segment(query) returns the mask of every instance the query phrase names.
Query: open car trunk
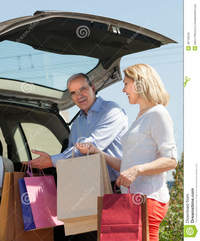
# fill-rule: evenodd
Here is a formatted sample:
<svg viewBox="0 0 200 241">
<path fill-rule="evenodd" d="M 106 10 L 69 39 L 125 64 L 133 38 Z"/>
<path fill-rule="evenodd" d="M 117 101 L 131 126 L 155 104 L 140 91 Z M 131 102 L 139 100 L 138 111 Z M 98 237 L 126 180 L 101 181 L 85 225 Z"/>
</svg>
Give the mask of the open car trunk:
<svg viewBox="0 0 200 241">
<path fill-rule="evenodd" d="M 0 45 L 2 41 L 10 41 L 25 44 L 35 49 L 62 55 L 77 56 L 87 56 L 98 60 L 98 64 L 88 72 L 88 76 L 94 84 L 97 91 L 102 89 L 120 80 L 121 80 L 120 65 L 120 60 L 122 56 L 156 48 L 169 43 L 175 43 L 175 41 L 152 31 L 126 22 L 104 17 L 78 13 L 66 12 L 36 11 L 33 16 L 29 16 L 13 19 L 0 23 Z M 24 83 L 29 82 L 28 78 L 21 83 L 19 79 L 3 78 L 0 75 L 1 81 L 0 92 L 3 97 L 7 96 L 15 102 L 20 102 L 21 100 L 51 109 L 54 104 L 61 110 L 71 107 L 73 104 L 67 90 L 54 90 L 51 86 L 47 88 L 43 82 L 43 79 L 36 81 L 38 82 L 25 87 L 31 89 L 31 91 L 24 91 Z"/>
</svg>

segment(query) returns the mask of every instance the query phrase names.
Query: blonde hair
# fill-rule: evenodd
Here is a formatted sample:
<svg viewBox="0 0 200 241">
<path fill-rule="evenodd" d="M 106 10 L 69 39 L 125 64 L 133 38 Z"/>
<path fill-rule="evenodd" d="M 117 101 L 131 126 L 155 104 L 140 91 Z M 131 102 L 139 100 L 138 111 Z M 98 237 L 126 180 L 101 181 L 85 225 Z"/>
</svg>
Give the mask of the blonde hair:
<svg viewBox="0 0 200 241">
<path fill-rule="evenodd" d="M 133 80 L 135 85 L 136 92 L 143 98 L 151 103 L 156 104 L 161 104 L 165 106 L 168 104 L 169 100 L 169 95 L 165 89 L 164 85 L 159 75 L 150 65 L 146 64 L 135 64 L 137 65 L 130 66 L 124 70 L 125 76 Z"/>
</svg>

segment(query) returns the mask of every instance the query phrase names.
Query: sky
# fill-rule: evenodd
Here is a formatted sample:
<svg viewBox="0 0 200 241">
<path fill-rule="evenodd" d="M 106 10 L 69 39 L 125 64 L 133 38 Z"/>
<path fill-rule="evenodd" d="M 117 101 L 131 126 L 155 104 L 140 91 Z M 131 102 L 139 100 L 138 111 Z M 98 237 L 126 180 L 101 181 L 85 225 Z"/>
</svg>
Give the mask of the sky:
<svg viewBox="0 0 200 241">
<path fill-rule="evenodd" d="M 175 137 L 176 139 L 178 150 L 178 158 L 180 159 L 183 148 L 183 63 L 183 1 L 173 0 L 164 1 L 158 0 L 136 0 L 127 0 L 123 1 L 105 0 L 98 1 L 90 0 L 76 0 L 72 1 L 62 0 L 52 1 L 40 0 L 28 1 L 22 0 L 14 1 L 9 0 L 1 2 L 0 15 L 0 21 L 4 21 L 13 18 L 31 15 L 37 10 L 57 10 L 69 12 L 78 12 L 98 15 L 118 19 L 124 21 L 150 29 L 174 40 L 178 43 L 174 44 L 169 44 L 156 49 L 126 56 L 122 58 L 120 66 L 122 70 L 130 65 L 138 63 L 147 63 L 154 67 L 160 75 L 166 88 L 170 95 L 170 102 L 167 108 L 174 122 Z M 99 95 L 106 99 L 115 101 L 126 110 L 129 120 L 129 126 L 135 119 L 138 112 L 138 106 L 130 105 L 128 102 L 127 96 L 122 93 L 123 83 L 121 81 L 100 92 Z M 77 108 L 72 108 L 70 111 L 70 119 L 76 113 Z M 1 56 L 1 47 L 0 49 L 0 58 Z"/>
</svg>

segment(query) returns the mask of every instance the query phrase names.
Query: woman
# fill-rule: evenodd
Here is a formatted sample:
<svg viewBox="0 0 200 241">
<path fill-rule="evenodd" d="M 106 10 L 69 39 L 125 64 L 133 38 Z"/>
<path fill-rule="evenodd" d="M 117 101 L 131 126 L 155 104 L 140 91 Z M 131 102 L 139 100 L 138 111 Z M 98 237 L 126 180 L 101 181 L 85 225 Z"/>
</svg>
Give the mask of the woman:
<svg viewBox="0 0 200 241">
<path fill-rule="evenodd" d="M 165 107 L 168 103 L 169 97 L 157 72 L 150 66 L 146 64 L 136 64 L 124 70 L 125 75 L 123 92 L 128 96 L 129 102 L 131 104 L 138 104 L 140 109 L 136 119 L 132 124 L 126 134 L 122 137 L 123 155 L 122 160 L 112 157 L 105 153 L 103 153 L 108 164 L 117 170 L 120 170 L 120 175 L 115 183 L 121 187 L 122 193 L 127 193 L 127 187 L 130 187 L 131 193 L 142 193 L 147 195 L 148 212 L 150 241 L 155 241 L 159 240 L 159 226 L 165 215 L 168 209 L 169 195 L 168 189 L 166 183 L 166 173 L 167 171 L 176 167 L 176 145 L 174 140 L 173 125 L 172 121 Z M 89 148 L 90 153 L 101 152 L 91 144 L 85 145 L 81 144 L 77 144 L 77 148 L 83 153 L 87 153 Z"/>
</svg>

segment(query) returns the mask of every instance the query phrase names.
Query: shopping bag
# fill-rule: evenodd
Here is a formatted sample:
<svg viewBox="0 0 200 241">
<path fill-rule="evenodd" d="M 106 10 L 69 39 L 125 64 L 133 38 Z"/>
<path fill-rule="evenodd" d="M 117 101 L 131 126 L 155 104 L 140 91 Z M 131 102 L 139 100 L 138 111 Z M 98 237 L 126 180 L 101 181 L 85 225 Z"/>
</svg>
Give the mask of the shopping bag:
<svg viewBox="0 0 200 241">
<path fill-rule="evenodd" d="M 1 199 L 2 188 L 4 176 L 4 172 L 12 172 L 14 171 L 14 167 L 13 163 L 10 159 L 0 156 L 0 197 Z"/>
<path fill-rule="evenodd" d="M 82 233 L 97 230 L 97 197 L 102 196 L 106 193 L 112 193 L 112 189 L 111 186 L 108 172 L 105 161 L 102 155 L 98 154 L 87 156 L 83 156 L 74 158 L 59 160 L 56 165 L 57 171 L 58 213 L 58 218 L 64 222 L 65 230 L 65 235 L 68 235 Z"/>
<path fill-rule="evenodd" d="M 0 208 L 0 241 L 53 241 L 53 230 L 52 228 L 40 230 L 36 230 L 29 232 L 24 231 L 24 227 L 22 215 L 21 203 L 18 180 L 24 177 L 24 172 L 11 172 L 13 173 L 6 172 L 4 178 L 3 188 L 2 193 L 2 198 Z"/>
<path fill-rule="evenodd" d="M 63 222 L 57 219 L 57 194 L 55 181 L 53 176 L 34 176 L 32 177 L 24 177 L 24 180 L 30 202 L 30 206 L 32 211 L 33 218 L 36 229 L 39 229 L 63 225 Z"/>
<path fill-rule="evenodd" d="M 68 219 L 65 221 L 64 222 L 65 235 L 71 235 L 84 233 L 93 231 L 97 230 L 97 216 L 95 215 L 90 215 L 92 216 L 87 216 L 76 218 Z"/>
<path fill-rule="evenodd" d="M 13 173 L 5 172 L 4 177 L 2 192 L 2 196 L 0 208 L 0 241 L 13 241 L 14 239 L 14 225 L 13 218 L 15 214 L 14 209 L 14 184 Z"/>
<path fill-rule="evenodd" d="M 101 223 L 102 210 L 103 204 L 103 197 L 98 197 L 97 202 L 98 216 L 98 222 L 97 237 L 97 241 L 100 241 L 100 237 Z"/>
<path fill-rule="evenodd" d="M 3 182 L 3 181 L 4 167 L 2 158 L 0 155 L 0 197 L 1 195 L 2 188 Z"/>
<path fill-rule="evenodd" d="M 99 197 L 98 200 L 99 224 L 98 240 L 103 241 L 119 241 L 123 240 L 130 241 L 149 241 L 148 234 L 148 220 L 146 204 L 146 196 L 139 194 L 133 194 L 127 193 L 129 194 L 107 194 L 103 196 L 103 198 Z"/>
<path fill-rule="evenodd" d="M 28 196 L 26 187 L 24 179 L 22 178 L 23 179 L 19 179 L 19 186 L 21 201 L 22 213 L 24 225 L 24 230 L 26 231 L 36 229 L 36 228 L 33 217 L 32 212 L 31 206 L 30 205 L 30 201 Z"/>
</svg>

